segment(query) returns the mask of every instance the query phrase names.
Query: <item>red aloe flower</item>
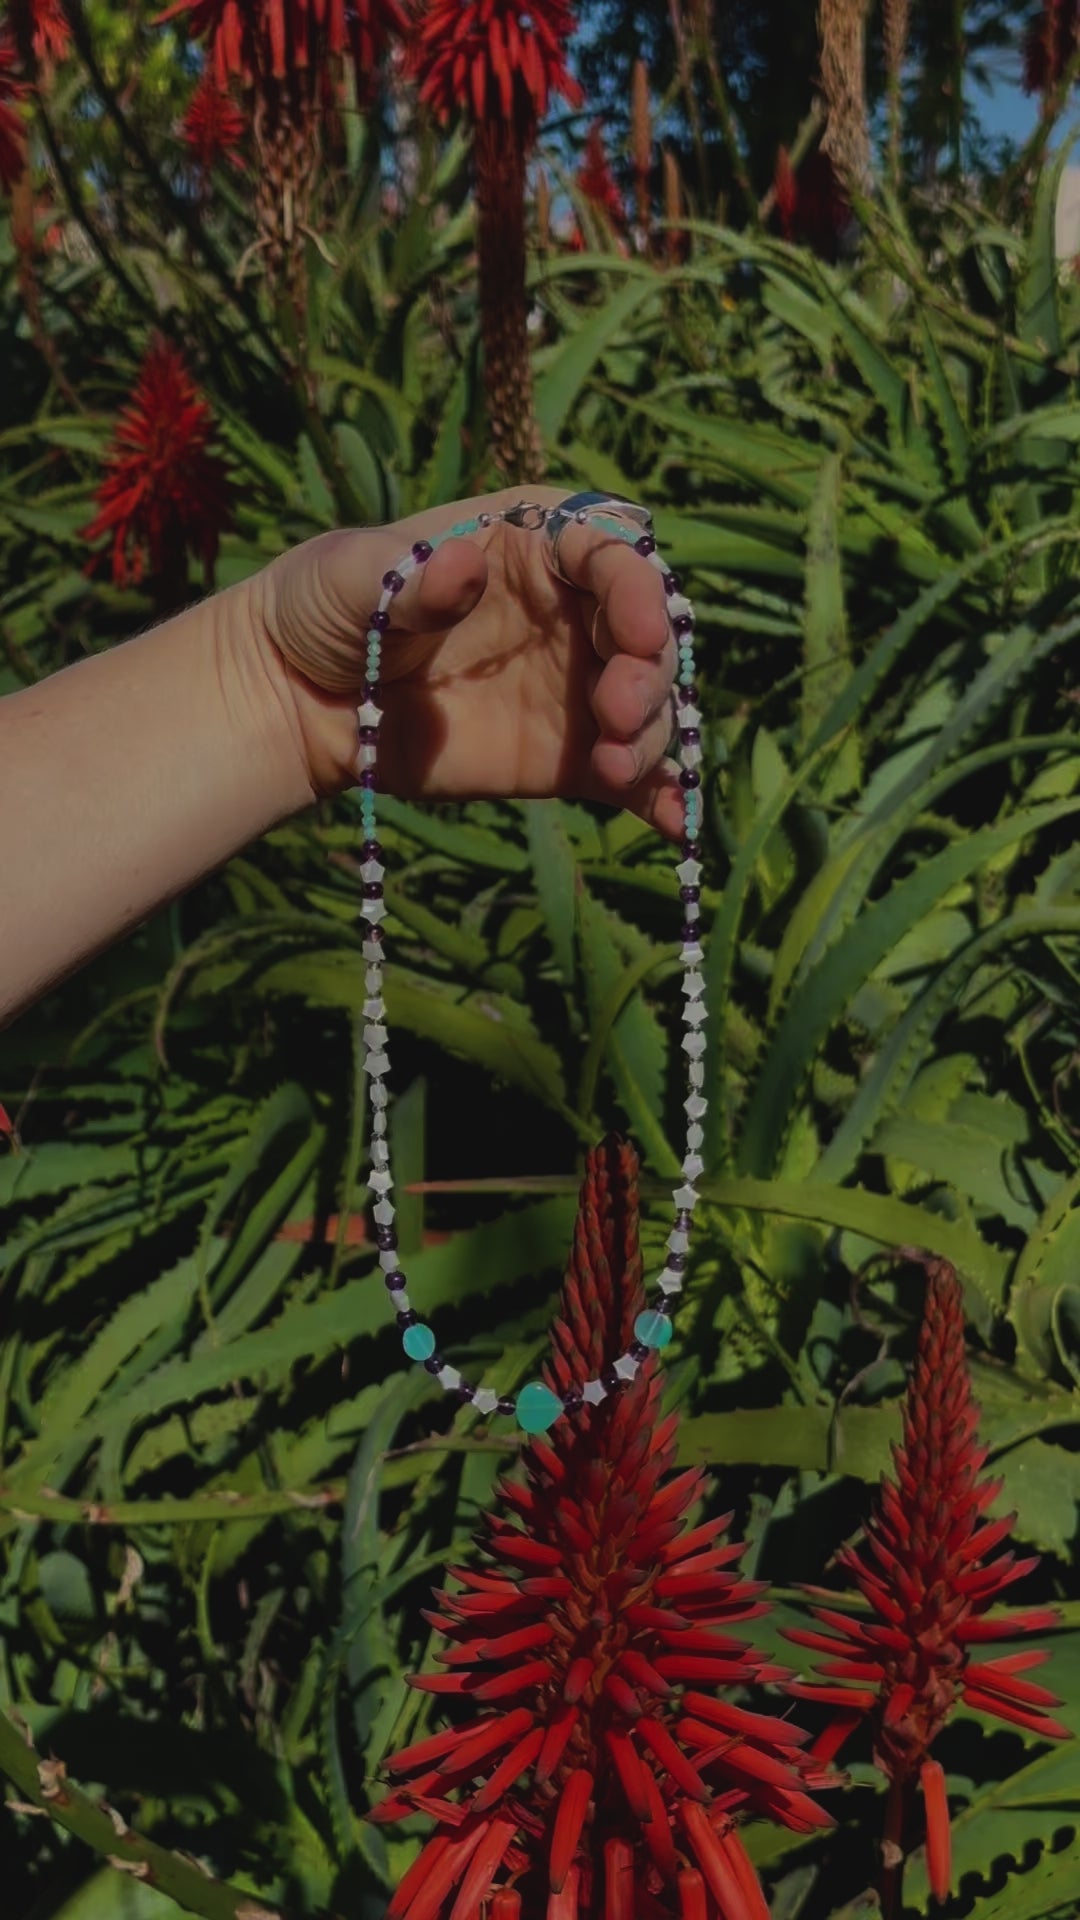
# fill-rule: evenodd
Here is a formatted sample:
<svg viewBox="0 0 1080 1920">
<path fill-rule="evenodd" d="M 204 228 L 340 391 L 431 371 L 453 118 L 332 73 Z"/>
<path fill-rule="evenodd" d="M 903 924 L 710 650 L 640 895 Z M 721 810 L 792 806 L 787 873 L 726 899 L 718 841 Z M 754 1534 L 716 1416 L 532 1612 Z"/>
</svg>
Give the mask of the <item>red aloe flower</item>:
<svg viewBox="0 0 1080 1920">
<path fill-rule="evenodd" d="M 148 347 L 130 403 L 123 411 L 97 497 L 100 511 L 83 533 L 89 542 L 112 533 L 112 576 L 119 586 L 140 581 L 145 571 L 172 584 L 186 577 L 186 552 L 190 549 L 200 558 L 208 578 L 216 558 L 220 534 L 230 523 L 230 485 L 224 461 L 211 447 L 214 425 L 209 404 L 194 385 L 179 350 L 159 337 Z"/>
<path fill-rule="evenodd" d="M 577 174 L 577 184 L 583 196 L 600 209 L 616 229 L 625 229 L 626 217 L 622 195 L 614 177 L 604 145 L 600 121 L 593 121 L 586 138 L 583 162 Z"/>
<path fill-rule="evenodd" d="M 212 73 L 206 69 L 192 95 L 181 122 L 181 134 L 201 171 L 207 175 L 221 159 L 226 159 L 235 167 L 242 167 L 243 160 L 236 150 L 247 132 L 248 122 L 228 93 L 221 91 Z"/>
<path fill-rule="evenodd" d="M 958 1700 L 1049 1739 L 1068 1738 L 1068 1730 L 1044 1711 L 1060 1703 L 1054 1695 L 1020 1676 L 1048 1657 L 1038 1650 L 973 1660 L 972 1650 L 1022 1632 L 1043 1630 L 1058 1618 L 1052 1607 L 986 1618 L 993 1600 L 1039 1564 L 1001 1549 L 1015 1518 L 984 1519 L 1003 1482 L 979 1477 L 987 1451 L 976 1443 L 978 1409 L 971 1392 L 965 1351 L 962 1291 L 954 1270 L 944 1261 L 928 1262 L 925 1311 L 904 1408 L 902 1441 L 894 1447 L 895 1479 L 886 1475 L 862 1541 L 836 1555 L 872 1609 L 873 1618 L 851 1617 L 830 1608 L 814 1608 L 815 1618 L 832 1632 L 790 1630 L 785 1637 L 829 1657 L 817 1666 L 828 1684 L 790 1684 L 789 1692 L 835 1707 L 837 1715 L 813 1749 L 822 1759 L 831 1757 L 864 1715 L 870 1716 L 875 1762 L 892 1782 L 886 1836 L 888 1865 L 899 1865 L 905 1810 L 914 1776 L 922 1776 L 931 1882 L 936 1898 L 947 1897 L 950 1875 L 949 1822 L 943 1775 L 929 1750 Z"/>
<path fill-rule="evenodd" d="M 761 1584 L 739 1578 L 742 1546 L 724 1541 L 730 1513 L 686 1530 L 686 1513 L 702 1496 L 705 1476 L 695 1468 L 672 1477 L 678 1416 L 659 1417 L 660 1385 L 650 1360 L 613 1371 L 614 1360 L 628 1350 L 644 1299 L 638 1238 L 635 1157 L 630 1146 L 611 1138 L 589 1155 L 546 1385 L 562 1397 L 606 1376 L 608 1397 L 563 1419 L 523 1449 L 524 1477 L 501 1485 L 502 1511 L 487 1520 L 484 1567 L 454 1570 L 456 1590 L 439 1594 L 434 1622 L 448 1640 L 441 1673 L 412 1682 L 460 1708 L 456 1722 L 392 1758 L 388 1768 L 400 1783 L 372 1817 L 392 1821 L 418 1809 L 433 1815 L 437 1829 L 391 1899 L 387 1920 L 473 1920 L 483 1909 L 495 1920 L 601 1920 L 767 1920 L 768 1909 L 733 1820 L 740 1812 L 765 1813 L 800 1832 L 831 1823 L 807 1791 L 837 1781 L 800 1751 L 807 1736 L 787 1719 L 734 1705 L 723 1692 L 777 1675 L 731 1628 L 766 1611 Z"/>
<path fill-rule="evenodd" d="M 25 47 L 28 39 L 35 60 L 47 67 L 66 56 L 71 42 L 71 31 L 64 9 L 63 0 L 8 0 L 6 12 L 17 41 Z"/>
<path fill-rule="evenodd" d="M 26 159 L 26 131 L 18 106 L 29 91 L 18 75 L 18 55 L 13 41 L 7 30 L 0 30 L 0 187 L 10 190 L 21 176 Z"/>
<path fill-rule="evenodd" d="M 1080 5 L 1077 0 L 1045 0 L 1043 7 L 1027 27 L 1023 48 L 1023 83 L 1025 92 L 1043 94 L 1045 103 L 1049 104 L 1080 44 Z"/>
<path fill-rule="evenodd" d="M 471 118 L 476 180 L 480 322 L 489 426 L 496 463 L 520 480 L 539 478 L 545 466 L 533 406 L 526 284 L 526 162 L 553 91 L 577 106 L 584 96 L 565 64 L 564 49 L 574 23 L 566 0 L 431 0 L 419 20 L 408 56 L 421 99 L 444 121 L 457 111 Z"/>
<path fill-rule="evenodd" d="M 159 25 L 186 14 L 193 35 L 210 42 L 217 86 L 224 92 L 233 76 L 248 85 L 268 76 L 282 82 L 296 71 L 348 60 L 352 64 L 358 91 L 366 96 L 390 36 L 405 32 L 405 16 L 397 0 L 173 0 L 155 19 Z"/>
</svg>

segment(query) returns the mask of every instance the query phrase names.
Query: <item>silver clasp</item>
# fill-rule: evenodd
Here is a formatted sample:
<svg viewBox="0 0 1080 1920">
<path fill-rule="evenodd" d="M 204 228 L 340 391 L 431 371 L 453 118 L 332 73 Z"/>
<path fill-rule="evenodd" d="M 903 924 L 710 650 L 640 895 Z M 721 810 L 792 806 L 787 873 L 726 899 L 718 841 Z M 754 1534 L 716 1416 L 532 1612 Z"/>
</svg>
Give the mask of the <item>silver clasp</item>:
<svg viewBox="0 0 1080 1920">
<path fill-rule="evenodd" d="M 541 530 L 546 524 L 549 513 L 554 510 L 538 503 L 530 503 L 524 500 L 504 511 L 501 517 L 506 523 L 523 530 Z"/>
</svg>

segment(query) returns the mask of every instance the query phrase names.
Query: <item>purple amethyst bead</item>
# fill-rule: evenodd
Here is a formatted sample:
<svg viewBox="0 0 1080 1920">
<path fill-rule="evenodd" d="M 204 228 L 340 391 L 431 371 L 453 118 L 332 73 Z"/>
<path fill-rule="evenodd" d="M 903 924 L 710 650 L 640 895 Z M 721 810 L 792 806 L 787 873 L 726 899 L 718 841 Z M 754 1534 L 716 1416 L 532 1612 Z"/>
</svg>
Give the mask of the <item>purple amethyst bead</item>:
<svg viewBox="0 0 1080 1920">
<path fill-rule="evenodd" d="M 377 840 L 367 840 L 361 844 L 360 856 L 363 861 L 373 860 L 381 863 L 383 856 L 383 847 Z"/>
<path fill-rule="evenodd" d="M 640 1363 L 648 1357 L 650 1352 L 649 1348 L 639 1341 L 633 1340 L 628 1350 L 630 1357 L 634 1359 Z"/>
<path fill-rule="evenodd" d="M 376 609 L 368 617 L 368 627 L 382 633 L 388 630 L 391 624 L 391 618 L 388 610 Z"/>
<path fill-rule="evenodd" d="M 359 742 L 364 745 L 374 745 L 378 743 L 379 731 L 377 727 L 364 725 L 358 729 Z"/>
<path fill-rule="evenodd" d="M 672 1252 L 668 1256 L 666 1264 L 673 1272 L 682 1272 L 685 1268 L 686 1262 L 686 1258 L 685 1254 Z"/>
<path fill-rule="evenodd" d="M 690 1210 L 682 1209 L 677 1211 L 674 1217 L 674 1223 L 676 1230 L 687 1232 L 691 1229 L 692 1215 Z"/>
<path fill-rule="evenodd" d="M 418 540 L 412 544 L 412 553 L 413 557 L 419 565 L 423 565 L 432 557 L 433 549 L 430 543 L 424 540 Z M 388 583 L 387 578 L 383 580 L 384 587 Z"/>
<path fill-rule="evenodd" d="M 697 886 L 685 886 L 680 889 L 679 898 L 684 903 L 696 902 L 700 900 L 701 894 L 701 889 Z"/>
<path fill-rule="evenodd" d="M 574 1414 L 581 1410 L 584 1404 L 584 1396 L 580 1388 L 572 1385 L 562 1396 L 563 1407 L 567 1413 Z"/>
<path fill-rule="evenodd" d="M 497 1402 L 496 1413 L 507 1416 L 514 1416 L 516 1412 L 516 1399 L 512 1396 L 501 1396 Z"/>
<path fill-rule="evenodd" d="M 389 1251 L 396 1250 L 398 1243 L 396 1229 L 392 1226 L 380 1224 L 376 1224 L 374 1231 L 375 1242 L 381 1251 Z"/>
<path fill-rule="evenodd" d="M 358 784 L 362 789 L 373 790 L 376 788 L 376 776 L 373 768 L 365 768 L 360 772 Z"/>
<path fill-rule="evenodd" d="M 673 571 L 666 571 L 663 577 L 663 584 L 666 595 L 670 596 L 680 591 L 682 584 L 680 576 Z"/>
<path fill-rule="evenodd" d="M 378 682 L 365 681 L 363 684 L 360 704 L 376 701 L 380 690 Z"/>
<path fill-rule="evenodd" d="M 445 1363 L 444 1357 L 436 1349 L 423 1363 L 426 1370 L 433 1375 L 437 1375 Z"/>
<path fill-rule="evenodd" d="M 617 1394 L 625 1384 L 620 1375 L 617 1374 L 613 1365 L 607 1365 L 601 1371 L 599 1377 L 606 1390 L 611 1394 Z"/>
<path fill-rule="evenodd" d="M 385 1274 L 385 1286 L 392 1294 L 405 1290 L 407 1283 L 407 1278 L 403 1271 L 399 1269 Z"/>
<path fill-rule="evenodd" d="M 700 774 L 696 768 L 684 768 L 680 773 L 680 783 L 684 789 L 690 790 L 700 788 Z"/>
<path fill-rule="evenodd" d="M 395 594 L 401 591 L 406 583 L 403 576 L 392 568 L 383 575 L 381 584 L 384 591 Z"/>
<path fill-rule="evenodd" d="M 683 744 L 692 746 L 700 744 L 701 734 L 697 727 L 680 728 L 680 739 Z"/>
<path fill-rule="evenodd" d="M 395 1317 L 398 1327 L 403 1330 L 417 1324 L 419 1316 L 411 1308 L 397 1313 Z"/>
<path fill-rule="evenodd" d="M 476 1391 L 475 1387 L 466 1381 L 462 1381 L 454 1391 L 462 1403 L 470 1403 L 474 1400 Z"/>
<path fill-rule="evenodd" d="M 383 894 L 383 888 L 381 883 L 377 881 L 363 883 L 361 890 L 363 898 L 370 900 L 381 899 Z"/>
<path fill-rule="evenodd" d="M 692 631 L 694 626 L 694 619 L 691 613 L 680 613 L 672 620 L 672 629 L 676 637 L 680 637 Z"/>
<path fill-rule="evenodd" d="M 683 922 L 680 931 L 680 940 L 683 945 L 688 945 L 699 942 L 701 930 L 699 922 Z"/>
<path fill-rule="evenodd" d="M 643 533 L 634 543 L 634 551 L 642 556 L 647 557 L 656 551 L 656 541 L 650 533 Z"/>
</svg>

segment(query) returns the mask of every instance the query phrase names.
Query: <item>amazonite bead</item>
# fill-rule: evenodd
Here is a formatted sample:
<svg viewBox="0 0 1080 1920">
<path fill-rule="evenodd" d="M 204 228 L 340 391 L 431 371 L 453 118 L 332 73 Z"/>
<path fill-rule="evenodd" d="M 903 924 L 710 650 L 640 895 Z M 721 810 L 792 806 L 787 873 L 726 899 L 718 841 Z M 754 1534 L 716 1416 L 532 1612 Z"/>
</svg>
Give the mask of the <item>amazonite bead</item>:
<svg viewBox="0 0 1080 1920">
<path fill-rule="evenodd" d="M 561 1400 L 541 1382 L 529 1382 L 518 1394 L 516 1404 L 516 1414 L 519 1424 L 528 1433 L 545 1432 L 563 1412 Z"/>
<path fill-rule="evenodd" d="M 646 1309 L 637 1316 L 634 1326 L 635 1337 L 642 1345 L 659 1349 L 665 1347 L 672 1337 L 672 1324 L 669 1317 L 654 1309 Z"/>
<path fill-rule="evenodd" d="M 435 1352 L 435 1338 L 432 1329 L 423 1323 L 418 1323 L 405 1329 L 402 1343 L 407 1356 L 414 1361 L 424 1361 Z"/>
</svg>

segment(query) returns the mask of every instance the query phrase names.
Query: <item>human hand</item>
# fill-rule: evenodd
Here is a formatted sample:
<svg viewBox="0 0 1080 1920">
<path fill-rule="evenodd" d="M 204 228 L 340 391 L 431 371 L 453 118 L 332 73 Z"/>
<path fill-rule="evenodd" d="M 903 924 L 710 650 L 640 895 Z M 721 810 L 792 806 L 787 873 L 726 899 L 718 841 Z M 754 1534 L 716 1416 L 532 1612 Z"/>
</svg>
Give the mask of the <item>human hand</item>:
<svg viewBox="0 0 1080 1920">
<path fill-rule="evenodd" d="M 674 840 L 682 832 L 683 810 L 677 767 L 663 756 L 672 731 L 670 700 L 677 656 L 665 614 L 663 585 L 655 568 L 616 538 L 590 525 L 568 527 L 560 540 L 560 564 L 579 587 L 558 581 L 545 559 L 546 534 L 495 523 L 489 528 L 443 546 L 393 601 L 394 626 L 383 636 L 379 784 L 399 795 L 434 799 L 494 796 L 583 798 L 633 810 Z M 484 510 L 496 514 L 523 498 L 553 507 L 567 496 L 564 488 L 516 488 L 418 514 L 381 529 L 329 532 L 280 557 L 250 583 L 256 642 L 315 793 L 337 792 L 356 782 L 356 703 L 363 675 L 367 615 L 378 602 L 382 576 L 412 545 Z"/>
</svg>

